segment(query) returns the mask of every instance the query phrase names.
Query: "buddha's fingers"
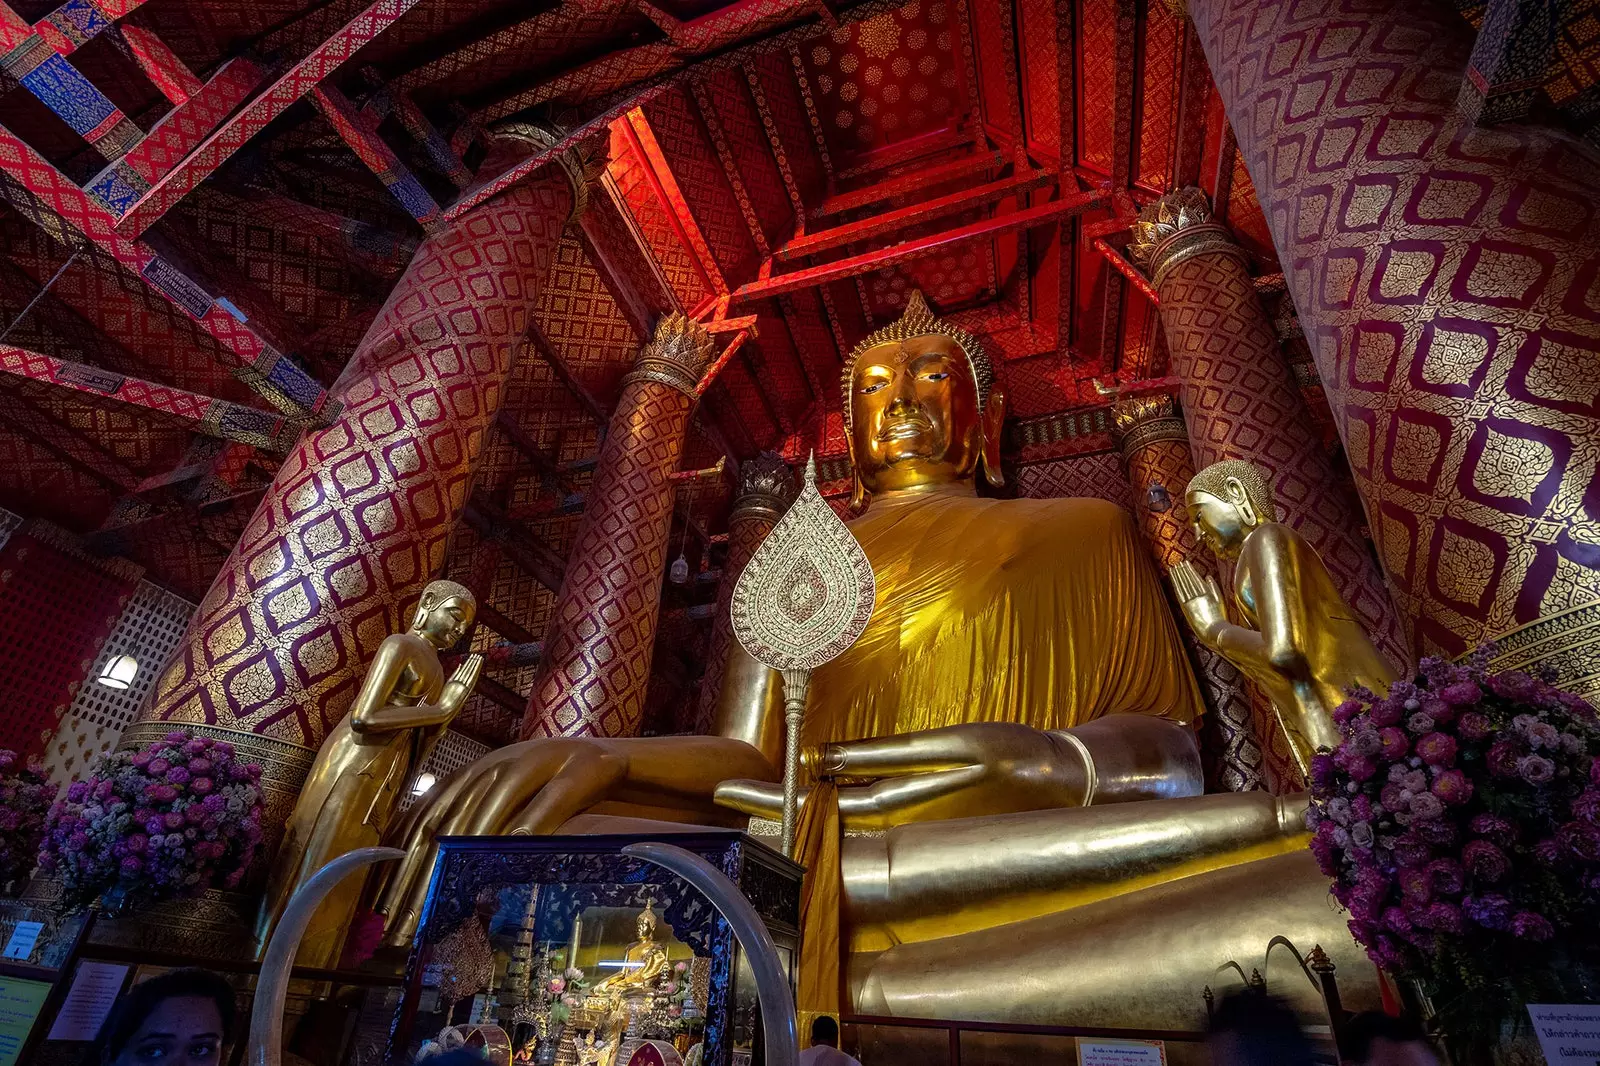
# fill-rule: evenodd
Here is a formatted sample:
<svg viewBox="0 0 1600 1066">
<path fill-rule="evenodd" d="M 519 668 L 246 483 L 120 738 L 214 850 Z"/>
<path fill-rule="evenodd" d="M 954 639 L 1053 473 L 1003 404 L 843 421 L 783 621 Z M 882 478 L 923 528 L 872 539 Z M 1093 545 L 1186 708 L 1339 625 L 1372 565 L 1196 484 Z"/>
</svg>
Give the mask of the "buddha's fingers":
<svg viewBox="0 0 1600 1066">
<path fill-rule="evenodd" d="M 759 780 L 737 779 L 725 781 L 717 785 L 714 792 L 714 800 L 719 805 L 755 817 L 771 820 L 781 820 L 783 804 L 783 785 Z M 798 790 L 801 810 L 811 789 L 804 787 Z"/>
<path fill-rule="evenodd" d="M 401 862 L 390 868 L 380 868 L 374 907 L 379 913 L 390 914 L 406 895 L 410 884 L 419 876 L 418 868 L 425 863 L 431 869 L 433 854 L 432 842 L 438 826 L 447 815 L 456 797 L 465 785 L 468 776 L 459 771 L 442 781 L 428 794 L 413 804 L 404 817 L 387 835 L 390 843 L 407 852 Z"/>
<path fill-rule="evenodd" d="M 584 812 L 607 797 L 611 790 L 627 776 L 628 760 L 623 756 L 611 753 L 576 755 L 567 759 L 532 800 L 509 819 L 502 832 L 516 834 L 542 835 L 554 832 L 569 819 Z"/>
<path fill-rule="evenodd" d="M 991 761 L 1018 745 L 1028 745 L 1038 732 L 1030 728 L 1009 723 L 978 723 L 951 726 L 877 738 L 826 745 L 821 751 L 817 768 L 819 773 L 842 777 L 900 777 L 971 768 Z"/>
<path fill-rule="evenodd" d="M 867 786 L 839 789 L 840 816 L 848 828 L 883 829 L 907 822 L 985 815 L 1012 808 L 1008 803 L 986 803 L 980 786 L 988 775 L 986 767 L 974 765 L 882 780 Z"/>
</svg>

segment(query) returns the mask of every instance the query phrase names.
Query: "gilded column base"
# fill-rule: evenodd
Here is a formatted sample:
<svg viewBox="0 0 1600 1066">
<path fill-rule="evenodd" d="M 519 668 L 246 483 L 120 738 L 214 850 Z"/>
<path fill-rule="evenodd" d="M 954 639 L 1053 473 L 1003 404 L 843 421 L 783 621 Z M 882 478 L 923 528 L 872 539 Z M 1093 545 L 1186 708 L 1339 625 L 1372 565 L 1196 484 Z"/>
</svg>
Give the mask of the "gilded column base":
<svg viewBox="0 0 1600 1066">
<path fill-rule="evenodd" d="M 316 756 L 316 751 L 303 745 L 231 729 L 185 722 L 139 721 L 123 732 L 118 749 L 128 749 L 158 741 L 170 732 L 181 729 L 200 737 L 231 744 L 241 762 L 260 764 L 264 838 L 255 869 L 245 880 L 248 890 L 209 890 L 194 898 L 168 901 L 127 917 L 100 920 L 94 926 L 90 942 L 103 945 L 213 959 L 255 958 L 256 947 L 253 930 L 261 871 L 277 851 L 286 824 Z"/>
<path fill-rule="evenodd" d="M 238 730 L 180 721 L 137 721 L 122 733 L 118 748 L 124 750 L 156 742 L 175 730 L 187 731 L 196 736 L 232 745 L 241 763 L 257 763 L 263 772 L 260 781 L 263 802 L 262 825 L 265 836 L 260 854 L 269 857 L 276 852 L 285 826 L 318 752 L 307 746 Z"/>
<path fill-rule="evenodd" d="M 1587 699 L 1600 707 L 1600 599 L 1593 602 L 1543 617 L 1497 637 L 1498 653 L 1490 662 L 1491 671 L 1518 670 L 1537 675 L 1546 669 L 1554 671 L 1557 686 Z"/>
</svg>

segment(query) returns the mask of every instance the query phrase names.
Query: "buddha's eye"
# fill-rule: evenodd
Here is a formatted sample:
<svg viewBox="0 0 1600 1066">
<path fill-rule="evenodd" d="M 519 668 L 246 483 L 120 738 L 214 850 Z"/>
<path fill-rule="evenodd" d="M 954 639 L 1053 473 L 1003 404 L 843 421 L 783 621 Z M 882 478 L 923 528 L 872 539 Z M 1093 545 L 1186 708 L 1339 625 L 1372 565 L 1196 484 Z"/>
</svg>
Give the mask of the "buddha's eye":
<svg viewBox="0 0 1600 1066">
<path fill-rule="evenodd" d="M 874 393 L 882 389 L 887 386 L 887 382 L 881 381 L 869 384 L 864 386 L 859 390 L 861 394 L 865 395 Z"/>
<path fill-rule="evenodd" d="M 941 381 L 947 379 L 950 374 L 946 371 L 934 371 L 923 375 L 924 379 L 930 381 Z"/>
</svg>

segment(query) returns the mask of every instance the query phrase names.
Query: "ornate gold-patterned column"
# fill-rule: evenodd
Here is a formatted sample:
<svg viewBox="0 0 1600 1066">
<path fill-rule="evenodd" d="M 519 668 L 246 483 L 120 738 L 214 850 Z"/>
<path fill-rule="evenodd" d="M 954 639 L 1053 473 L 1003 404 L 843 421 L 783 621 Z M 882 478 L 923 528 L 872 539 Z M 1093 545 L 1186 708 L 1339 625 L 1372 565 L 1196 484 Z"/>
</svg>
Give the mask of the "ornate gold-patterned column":
<svg viewBox="0 0 1600 1066">
<path fill-rule="evenodd" d="M 781 738 L 776 729 L 776 716 L 719 709 L 726 704 L 782 707 L 775 676 L 747 653 L 734 637 L 729 609 L 735 584 L 750 558 L 785 511 L 794 495 L 794 481 L 788 466 L 775 452 L 764 452 L 740 465 L 740 490 L 729 517 L 728 543 L 698 703 L 695 733 L 710 733 L 719 720 L 755 723 L 770 720 L 773 728 L 768 735 L 758 729 L 755 735 L 740 735 L 776 761 L 781 753 Z"/>
<path fill-rule="evenodd" d="M 1213 221 L 1205 197 L 1197 188 L 1170 193 L 1141 211 L 1130 253 L 1150 270 L 1171 357 L 1172 374 L 1181 382 L 1181 400 L 1196 468 L 1228 459 L 1248 460 L 1272 471 L 1281 520 L 1305 536 L 1321 556 L 1346 602 L 1357 612 L 1381 650 L 1398 665 L 1411 663 L 1413 656 L 1379 569 L 1360 531 L 1363 518 L 1359 505 L 1339 482 L 1247 269 L 1247 255 L 1226 229 Z"/>
<path fill-rule="evenodd" d="M 1600 171 L 1571 137 L 1528 122 L 1476 130 L 1455 105 L 1472 55 L 1473 33 L 1448 3 L 1367 4 L 1349 0 L 1288 4 L 1272 0 L 1189 0 L 1188 7 L 1269 225 L 1399 606 L 1421 651 L 1458 655 L 1486 638 L 1547 619 L 1545 649 L 1559 652 L 1567 635 L 1600 622 L 1600 406 L 1595 371 L 1600 351 Z"/>
<path fill-rule="evenodd" d="M 270 855 L 321 742 L 348 709 L 373 654 L 385 636 L 405 629 L 420 592 L 443 564 L 447 538 L 465 505 L 473 469 L 497 412 L 510 364 L 564 228 L 580 199 L 581 175 L 566 158 L 462 217 L 421 245 L 331 392 L 340 409 L 332 424 L 301 435 L 188 626 L 181 651 L 158 683 L 152 701 L 122 737 L 123 746 L 149 741 L 178 726 L 232 743 L 245 759 L 262 764 L 267 849 Z"/>
<path fill-rule="evenodd" d="M 655 637 L 675 492 L 670 476 L 678 467 L 698 381 L 708 364 L 713 342 L 702 326 L 676 312 L 663 318 L 627 376 L 609 425 L 545 641 L 544 654 L 523 723 L 522 736 L 628 736 L 636 733 L 642 720 Z"/>
<path fill-rule="evenodd" d="M 1112 404 L 1113 429 L 1123 456 L 1139 522 L 1159 570 L 1163 573 L 1178 561 L 1187 560 L 1205 565 L 1184 505 L 1184 489 L 1194 472 L 1186 426 L 1171 395 L 1119 399 Z M 1257 736 L 1270 735 L 1275 720 L 1269 716 L 1264 722 L 1254 716 L 1249 685 L 1231 662 L 1193 640 L 1192 633 L 1180 620 L 1179 631 L 1194 662 L 1209 712 L 1201 724 L 1201 739 L 1212 791 L 1247 791 L 1263 787 L 1263 750 Z"/>
</svg>

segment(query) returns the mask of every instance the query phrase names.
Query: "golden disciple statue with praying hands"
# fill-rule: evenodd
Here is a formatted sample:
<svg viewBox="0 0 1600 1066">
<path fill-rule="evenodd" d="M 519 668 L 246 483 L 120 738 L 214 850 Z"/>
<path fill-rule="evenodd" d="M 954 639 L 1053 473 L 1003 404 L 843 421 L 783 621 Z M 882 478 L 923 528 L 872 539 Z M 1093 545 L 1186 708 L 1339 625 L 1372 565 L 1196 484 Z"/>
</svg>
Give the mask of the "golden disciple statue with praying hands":
<svg viewBox="0 0 1600 1066">
<path fill-rule="evenodd" d="M 453 581 L 437 580 L 425 587 L 409 630 L 384 638 L 349 712 L 324 741 L 288 823 L 285 839 L 272 869 L 257 924 L 258 945 L 262 950 L 294 891 L 327 862 L 358 847 L 376 845 L 435 743 L 467 702 L 482 668 L 482 656 L 469 654 L 446 681 L 438 654 L 460 642 L 472 625 L 477 607 L 471 592 Z M 301 966 L 335 967 L 361 891 L 362 878 L 348 878 L 327 897 L 308 927 L 296 959 Z"/>
<path fill-rule="evenodd" d="M 1303 775 L 1309 773 L 1310 756 L 1320 748 L 1336 748 L 1340 738 L 1330 713 L 1355 685 L 1382 693 L 1395 678 L 1394 669 L 1378 651 L 1354 611 L 1344 602 L 1316 550 L 1294 529 L 1275 520 L 1275 506 L 1265 470 L 1251 463 L 1232 459 L 1214 464 L 1196 474 L 1187 487 L 1186 502 L 1196 533 L 1218 558 L 1233 562 L 1233 599 L 1247 625 L 1238 625 L 1228 620 L 1223 594 L 1214 577 L 1204 576 L 1187 560 L 1170 568 L 1173 587 L 1197 639 L 1233 663 L 1269 696 Z"/>
</svg>

